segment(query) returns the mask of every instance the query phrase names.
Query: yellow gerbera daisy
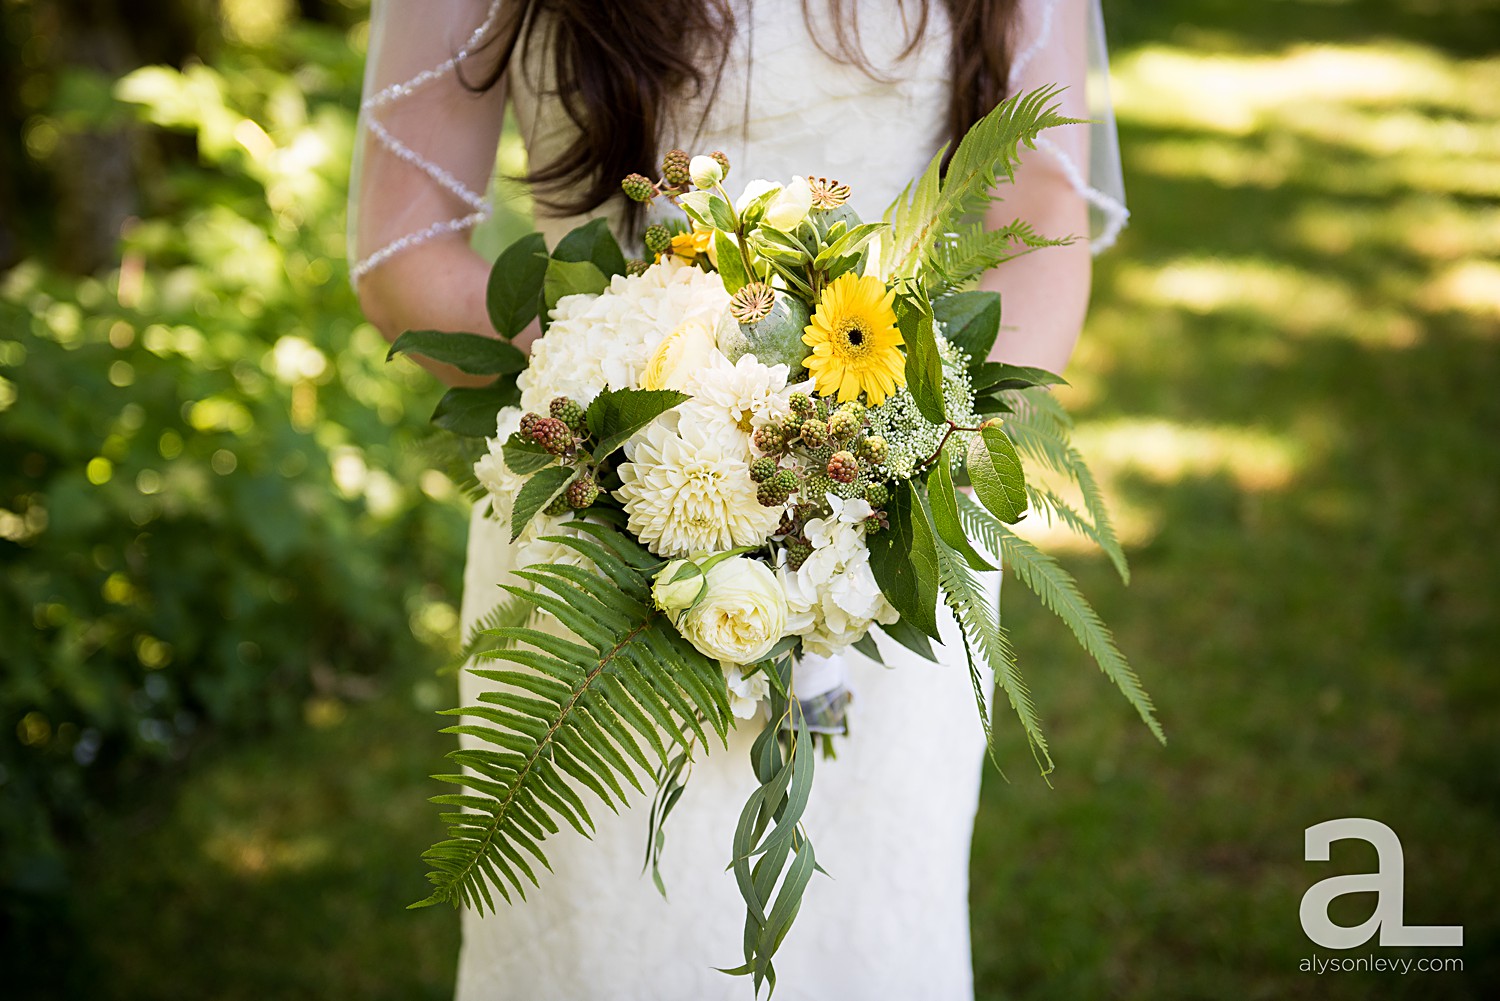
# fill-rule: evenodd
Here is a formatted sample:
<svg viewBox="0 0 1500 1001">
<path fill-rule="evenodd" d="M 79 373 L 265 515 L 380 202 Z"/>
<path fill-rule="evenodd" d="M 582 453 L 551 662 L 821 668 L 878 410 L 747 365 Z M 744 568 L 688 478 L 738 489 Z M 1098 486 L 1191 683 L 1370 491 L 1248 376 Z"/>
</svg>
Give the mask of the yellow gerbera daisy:
<svg viewBox="0 0 1500 1001">
<path fill-rule="evenodd" d="M 818 395 L 836 395 L 840 402 L 855 400 L 862 391 L 872 405 L 879 404 L 905 384 L 905 355 L 899 348 L 905 343 L 898 329 L 893 308 L 894 294 L 876 277 L 845 273 L 833 281 L 822 293 L 816 310 L 801 340 L 813 350 L 804 363 L 813 378 Z"/>
<path fill-rule="evenodd" d="M 695 226 L 693 231 L 672 236 L 670 254 L 690 264 L 695 263 L 699 257 L 708 255 L 714 230 L 701 230 Z"/>
</svg>

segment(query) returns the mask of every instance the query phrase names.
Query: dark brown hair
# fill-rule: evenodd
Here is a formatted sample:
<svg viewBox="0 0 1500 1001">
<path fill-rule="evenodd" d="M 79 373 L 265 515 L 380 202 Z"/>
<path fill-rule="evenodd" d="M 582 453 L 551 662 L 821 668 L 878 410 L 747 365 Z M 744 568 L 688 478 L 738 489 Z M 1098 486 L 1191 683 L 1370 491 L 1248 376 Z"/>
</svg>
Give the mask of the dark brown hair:
<svg viewBox="0 0 1500 1001">
<path fill-rule="evenodd" d="M 664 108 L 669 100 L 715 93 L 734 33 L 735 15 L 728 0 L 522 0 L 513 4 L 492 43 L 497 47 L 497 61 L 484 79 L 470 84 L 476 90 L 490 89 L 503 79 L 520 46 L 539 41 L 550 51 L 557 98 L 576 127 L 576 138 L 548 163 L 532 164 L 527 178 L 539 203 L 559 212 L 585 213 L 619 194 L 619 181 L 632 171 L 655 175 Z M 943 0 L 952 27 L 951 70 L 953 85 L 948 111 L 948 134 L 954 142 L 1006 96 L 1011 56 L 1011 31 L 1019 0 Z M 817 43 L 831 57 L 875 74 L 860 47 L 859 0 L 822 0 L 831 12 L 832 44 Z M 902 59 L 914 52 L 929 24 L 931 0 L 899 0 L 907 40 Z M 804 18 L 813 28 L 812 0 L 802 0 Z"/>
</svg>

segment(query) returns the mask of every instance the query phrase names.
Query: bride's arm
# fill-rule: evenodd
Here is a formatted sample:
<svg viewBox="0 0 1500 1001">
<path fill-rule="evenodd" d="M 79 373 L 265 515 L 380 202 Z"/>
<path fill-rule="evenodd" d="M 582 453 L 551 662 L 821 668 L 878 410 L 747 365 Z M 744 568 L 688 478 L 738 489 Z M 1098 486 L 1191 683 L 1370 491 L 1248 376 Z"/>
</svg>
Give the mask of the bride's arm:
<svg viewBox="0 0 1500 1001">
<path fill-rule="evenodd" d="M 489 265 L 470 247 L 468 229 L 459 223 L 476 215 L 475 200 L 485 193 L 494 165 L 505 104 L 504 82 L 484 92 L 471 91 L 451 68 L 411 92 L 365 110 L 360 135 L 359 169 L 351 200 L 353 260 L 368 263 L 356 286 L 365 315 L 389 339 L 416 328 L 495 335 L 484 304 Z M 389 0 L 376 6 L 364 93 L 367 101 L 453 59 L 486 21 L 488 4 L 472 0 Z M 462 62 L 463 77 L 471 82 L 482 77 L 493 55 L 493 46 Z M 443 365 L 425 364 L 440 379 L 454 385 L 482 382 Z M 446 186 L 413 159 L 419 159 L 454 183 Z M 448 230 L 424 236 L 433 226 Z"/>
<path fill-rule="evenodd" d="M 1043 249 L 1009 262 L 986 275 L 980 287 L 1002 293 L 1002 329 L 991 355 L 994 360 L 1037 366 L 1061 374 L 1080 334 L 1088 306 L 1092 273 L 1088 205 L 1054 151 L 1044 148 L 1024 150 L 1014 183 L 1000 189 L 1004 200 L 991 207 L 989 224 L 997 228 L 1020 216 L 1044 236 L 1076 236 L 1069 246 Z M 1087 49 L 1087 3 L 1083 0 L 1030 0 L 1024 3 L 1012 94 L 1052 83 L 1068 88 L 1061 97 L 1064 115 L 1088 118 L 1086 97 Z M 1089 162 L 1089 128 L 1081 125 L 1057 128 L 1045 134 L 1054 147 L 1086 170 Z"/>
</svg>

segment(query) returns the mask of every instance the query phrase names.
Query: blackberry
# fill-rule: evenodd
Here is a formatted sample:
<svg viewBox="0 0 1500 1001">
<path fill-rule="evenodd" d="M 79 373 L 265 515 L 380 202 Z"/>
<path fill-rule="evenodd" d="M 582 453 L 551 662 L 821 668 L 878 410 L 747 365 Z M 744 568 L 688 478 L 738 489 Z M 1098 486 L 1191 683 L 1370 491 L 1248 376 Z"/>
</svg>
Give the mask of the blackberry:
<svg viewBox="0 0 1500 1001">
<path fill-rule="evenodd" d="M 790 395 L 788 402 L 792 413 L 797 416 L 804 419 L 815 414 L 816 408 L 811 397 L 804 393 L 798 392 Z"/>
<path fill-rule="evenodd" d="M 586 414 L 582 406 L 563 395 L 550 400 L 549 408 L 550 416 L 561 421 L 574 431 L 580 431 L 584 426 Z"/>
<path fill-rule="evenodd" d="M 860 460 L 870 465 L 880 465 L 884 463 L 887 457 L 888 449 L 885 439 L 879 436 L 869 436 L 856 443 L 855 454 Z"/>
<path fill-rule="evenodd" d="M 656 195 L 655 185 L 646 177 L 638 173 L 632 173 L 623 179 L 621 186 L 627 197 L 636 202 L 648 202 Z"/>
<path fill-rule="evenodd" d="M 763 507 L 777 507 L 786 503 L 791 492 L 785 489 L 778 481 L 780 477 L 774 477 L 758 485 L 757 492 L 757 500 Z"/>
<path fill-rule="evenodd" d="M 785 452 L 787 445 L 787 441 L 784 428 L 780 424 L 772 423 L 766 425 L 755 431 L 753 438 L 753 442 L 758 449 L 770 456 L 778 456 Z"/>
<path fill-rule="evenodd" d="M 788 568 L 794 571 L 799 570 L 813 552 L 813 548 L 806 540 L 794 539 L 788 542 L 786 547 Z"/>
<path fill-rule="evenodd" d="M 829 439 L 829 425 L 821 419 L 814 418 L 803 421 L 800 432 L 803 445 L 810 449 L 818 449 L 827 444 Z"/>
<path fill-rule="evenodd" d="M 728 177 L 730 170 L 730 162 L 726 154 L 721 151 L 714 151 L 708 155 L 719 164 L 722 169 L 724 178 Z"/>
<path fill-rule="evenodd" d="M 655 224 L 646 229 L 643 234 L 643 241 L 646 248 L 651 254 L 661 254 L 666 252 L 671 248 L 672 235 L 665 225 Z"/>
<path fill-rule="evenodd" d="M 766 482 L 776 475 L 778 468 L 775 460 L 767 456 L 753 460 L 749 468 L 751 479 L 758 483 Z"/>
<path fill-rule="evenodd" d="M 552 417 L 545 417 L 535 422 L 530 438 L 553 455 L 564 455 L 575 443 L 574 434 L 563 421 Z"/>
<path fill-rule="evenodd" d="M 890 500 L 889 489 L 882 483 L 870 483 L 864 489 L 864 499 L 875 509 L 883 508 Z"/>
<path fill-rule="evenodd" d="M 862 417 L 856 415 L 846 407 L 841 407 L 829 420 L 829 431 L 834 438 L 843 439 L 851 437 L 857 433 L 862 426 Z"/>
<path fill-rule="evenodd" d="M 662 174 L 668 184 L 678 187 L 682 187 L 690 184 L 690 173 L 689 166 L 692 159 L 686 151 L 679 149 L 672 149 L 664 156 L 662 164 Z"/>
<path fill-rule="evenodd" d="M 858 463 L 853 453 L 843 450 L 833 453 L 827 467 L 828 476 L 835 481 L 846 484 L 852 483 L 857 478 L 859 469 Z"/>
<path fill-rule="evenodd" d="M 569 484 L 563 495 L 568 506 L 574 509 L 583 509 L 592 505 L 598 498 L 601 493 L 592 473 L 585 471 L 579 473 L 577 477 Z"/>
</svg>

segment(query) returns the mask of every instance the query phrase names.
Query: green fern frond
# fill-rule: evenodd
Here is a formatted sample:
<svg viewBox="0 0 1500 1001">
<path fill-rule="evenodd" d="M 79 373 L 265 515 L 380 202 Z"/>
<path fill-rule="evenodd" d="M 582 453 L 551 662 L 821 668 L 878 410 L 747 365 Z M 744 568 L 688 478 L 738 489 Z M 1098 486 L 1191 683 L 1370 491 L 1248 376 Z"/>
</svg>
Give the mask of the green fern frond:
<svg viewBox="0 0 1500 1001">
<path fill-rule="evenodd" d="M 1165 744 L 1165 735 L 1156 717 L 1152 700 L 1117 645 L 1111 632 L 1079 590 L 1074 578 L 1051 557 L 998 521 L 965 496 L 961 496 L 959 507 L 966 529 L 998 554 L 1004 562 L 1072 632 L 1079 643 L 1125 696 L 1157 739 Z"/>
<path fill-rule="evenodd" d="M 948 149 L 940 150 L 921 177 L 909 185 L 885 213 L 884 220 L 890 224 L 893 237 L 883 249 L 883 272 L 894 278 L 916 277 L 929 259 L 941 235 L 956 228 L 966 216 L 987 206 L 1001 177 L 1012 180 L 1022 144 L 1033 149 L 1037 135 L 1046 128 L 1080 122 L 1059 114 L 1056 100 L 1061 88 L 1046 87 L 1008 99 L 975 124 L 958 144 L 944 172 L 943 158 Z"/>
<path fill-rule="evenodd" d="M 1059 521 L 1075 533 L 1094 542 L 1107 555 L 1123 583 L 1128 585 L 1130 581 L 1130 569 L 1122 546 L 1114 535 L 1112 526 L 1106 522 L 1107 531 L 1103 531 L 1053 490 L 1035 486 L 1028 481 L 1026 487 L 1031 507 L 1043 513 L 1049 522 Z"/>
<path fill-rule="evenodd" d="M 535 865 L 548 866 L 541 843 L 564 822 L 587 837 L 594 827 L 580 791 L 587 789 L 613 811 L 626 800 L 625 786 L 642 789 L 639 773 L 649 777 L 668 760 L 667 744 L 687 747 L 692 738 L 706 742 L 705 723 L 724 744 L 732 721 L 728 693 L 720 667 L 690 646 L 650 602 L 650 568 L 659 563 L 639 545 L 607 526 L 575 523 L 582 537 L 554 539 L 592 559 L 598 571 L 550 563 L 516 573 L 525 585 L 508 585 L 505 589 L 531 613 L 546 612 L 570 633 L 565 637 L 522 625 L 499 625 L 489 633 L 499 644 L 479 655 L 506 664 L 502 669 L 474 669 L 474 673 L 496 685 L 475 705 L 447 711 L 465 720 L 442 731 L 471 737 L 481 745 L 451 752 L 450 757 L 469 772 L 437 778 L 464 788 L 460 793 L 435 797 L 433 802 L 465 811 L 444 815 L 449 837 L 424 853 L 434 890 L 419 906 L 447 901 L 479 909 L 494 909 L 491 887 L 506 901 L 538 882 Z"/>
<path fill-rule="evenodd" d="M 1050 238 L 1042 236 L 1025 220 L 1018 219 L 1001 229 L 988 230 L 983 222 L 974 222 L 940 237 L 928 258 L 930 277 L 928 283 L 929 294 L 935 296 L 960 289 L 990 270 L 1008 261 L 1042 248 L 1065 245 L 1072 242 L 1072 237 Z"/>
<path fill-rule="evenodd" d="M 520 598 L 512 595 L 503 599 L 496 606 L 474 623 L 465 637 L 458 658 L 459 665 L 465 664 L 477 655 L 493 647 L 505 644 L 493 634 L 506 627 L 529 625 L 534 612 L 534 607 Z"/>
<path fill-rule="evenodd" d="M 974 656 L 975 651 L 991 667 L 996 682 L 1005 693 L 1023 728 L 1044 776 L 1054 769 L 1038 714 L 1019 670 L 1008 636 L 998 620 L 994 603 L 963 557 L 941 540 L 937 538 L 938 576 L 944 599 L 960 625 L 979 712 L 993 760 L 993 735 Z"/>
</svg>

